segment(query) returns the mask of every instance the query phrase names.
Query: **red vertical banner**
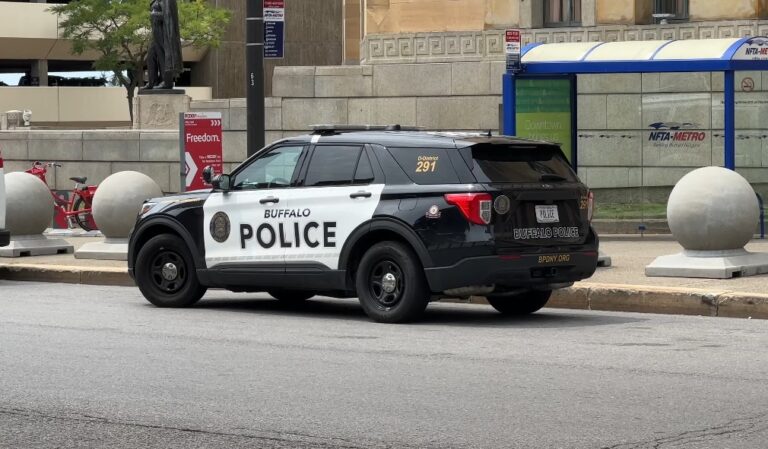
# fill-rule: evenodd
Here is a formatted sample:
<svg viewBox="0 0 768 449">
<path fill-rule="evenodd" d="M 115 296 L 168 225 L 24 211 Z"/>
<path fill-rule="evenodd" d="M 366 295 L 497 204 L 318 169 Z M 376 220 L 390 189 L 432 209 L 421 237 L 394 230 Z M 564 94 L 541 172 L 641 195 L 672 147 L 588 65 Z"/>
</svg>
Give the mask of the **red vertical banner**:
<svg viewBox="0 0 768 449">
<path fill-rule="evenodd" d="M 216 174 L 223 174 L 223 159 L 222 116 L 220 112 L 189 112 L 183 114 L 180 140 L 183 144 L 182 149 L 182 179 L 183 183 L 182 190 L 193 190 L 209 188 L 211 186 L 205 183 L 202 176 L 203 170 L 206 166 L 212 166 Z"/>
</svg>

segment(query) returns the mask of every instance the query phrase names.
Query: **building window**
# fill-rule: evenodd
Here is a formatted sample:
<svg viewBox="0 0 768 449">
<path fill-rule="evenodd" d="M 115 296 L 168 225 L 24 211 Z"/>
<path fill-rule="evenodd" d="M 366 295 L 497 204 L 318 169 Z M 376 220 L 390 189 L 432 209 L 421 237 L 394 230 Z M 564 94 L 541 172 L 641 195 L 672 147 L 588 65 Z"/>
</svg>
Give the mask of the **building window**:
<svg viewBox="0 0 768 449">
<path fill-rule="evenodd" d="M 654 9 L 654 16 L 656 19 L 657 23 L 664 23 L 664 21 L 683 21 L 688 20 L 688 8 L 689 0 L 655 0 Z"/>
<path fill-rule="evenodd" d="M 581 23 L 581 0 L 545 0 L 544 7 L 545 20 L 544 21 L 545 26 L 551 27 L 564 26 L 579 26 Z"/>
</svg>

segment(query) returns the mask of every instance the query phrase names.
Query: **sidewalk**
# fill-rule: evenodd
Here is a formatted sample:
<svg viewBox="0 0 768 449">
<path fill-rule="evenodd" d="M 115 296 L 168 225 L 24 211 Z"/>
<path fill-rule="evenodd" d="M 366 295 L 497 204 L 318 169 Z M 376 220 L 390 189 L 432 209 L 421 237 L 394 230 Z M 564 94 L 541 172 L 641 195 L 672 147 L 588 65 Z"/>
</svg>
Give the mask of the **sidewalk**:
<svg viewBox="0 0 768 449">
<path fill-rule="evenodd" d="M 601 236 L 601 250 L 612 258 L 612 267 L 599 268 L 594 276 L 565 290 L 557 291 L 549 303 L 549 307 L 618 311 L 754 318 L 768 319 L 768 275 L 722 280 L 678 278 L 649 278 L 644 275 L 644 268 L 657 256 L 679 252 L 683 249 L 668 236 L 617 236 Z M 127 286 L 135 285 L 128 275 L 125 262 L 75 259 L 72 254 L 11 259 L 0 259 L 0 279 Z M 746 247 L 750 252 L 768 252 L 768 240 L 754 240 Z M 99 239 L 92 237 L 65 237 L 77 248 L 88 242 Z M 483 298 L 473 298 L 473 302 L 484 302 Z"/>
</svg>

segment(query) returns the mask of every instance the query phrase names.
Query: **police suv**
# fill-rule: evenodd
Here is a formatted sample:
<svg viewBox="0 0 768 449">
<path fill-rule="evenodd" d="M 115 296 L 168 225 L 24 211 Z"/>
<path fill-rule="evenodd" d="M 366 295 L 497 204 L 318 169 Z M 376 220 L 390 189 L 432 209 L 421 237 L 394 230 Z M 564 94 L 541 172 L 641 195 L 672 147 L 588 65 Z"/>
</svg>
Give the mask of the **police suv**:
<svg viewBox="0 0 768 449">
<path fill-rule="evenodd" d="M 418 318 L 431 300 L 484 295 L 492 306 L 504 314 L 529 314 L 543 307 L 553 291 L 593 275 L 598 260 L 598 238 L 591 226 L 592 195 L 577 177 L 558 146 L 549 143 L 478 134 L 421 132 L 394 125 L 384 127 L 318 126 L 312 135 L 280 140 L 251 157 L 229 174 L 214 176 L 208 168 L 203 172 L 214 189 L 155 199 L 145 202 L 130 239 L 128 267 L 145 298 L 159 307 L 191 306 L 210 288 L 223 288 L 238 292 L 266 292 L 281 301 L 300 302 L 315 296 L 358 297 L 364 311 L 376 322 L 402 322 Z"/>
</svg>

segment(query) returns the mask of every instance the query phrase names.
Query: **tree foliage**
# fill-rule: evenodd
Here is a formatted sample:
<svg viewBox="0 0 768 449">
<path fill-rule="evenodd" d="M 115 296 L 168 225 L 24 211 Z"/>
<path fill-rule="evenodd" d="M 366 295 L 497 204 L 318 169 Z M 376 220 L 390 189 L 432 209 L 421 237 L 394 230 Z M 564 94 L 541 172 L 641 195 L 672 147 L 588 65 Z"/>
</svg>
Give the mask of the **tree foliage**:
<svg viewBox="0 0 768 449">
<path fill-rule="evenodd" d="M 52 6 L 50 10 L 60 16 L 59 24 L 62 37 L 71 41 L 73 52 L 79 54 L 93 55 L 94 61 L 93 66 L 94 70 L 111 71 L 122 86 L 126 87 L 130 114 L 133 121 L 132 110 L 133 96 L 137 87 L 144 84 L 144 71 L 148 49 L 151 42 L 150 17 L 150 0 L 74 0 L 69 3 Z M 178 0 L 178 7 L 182 47 L 194 47 L 199 48 L 218 47 L 230 17 L 229 11 L 212 6 L 204 0 Z"/>
</svg>

